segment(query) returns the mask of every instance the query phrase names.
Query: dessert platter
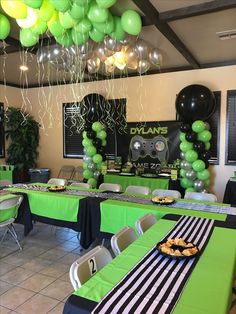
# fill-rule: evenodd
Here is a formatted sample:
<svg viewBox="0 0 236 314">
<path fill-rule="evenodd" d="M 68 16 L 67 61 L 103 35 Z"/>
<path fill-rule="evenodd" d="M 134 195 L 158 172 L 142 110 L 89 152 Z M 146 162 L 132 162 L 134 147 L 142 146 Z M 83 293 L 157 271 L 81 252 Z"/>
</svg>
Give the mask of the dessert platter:
<svg viewBox="0 0 236 314">
<path fill-rule="evenodd" d="M 61 192 L 66 190 L 65 186 L 61 185 L 54 185 L 56 186 L 52 186 L 48 187 L 48 190 L 51 192 Z"/>
<path fill-rule="evenodd" d="M 167 196 L 156 196 L 152 198 L 151 201 L 155 204 L 166 205 L 173 204 L 175 202 L 174 198 Z"/>
<path fill-rule="evenodd" d="M 199 249 L 196 245 L 181 238 L 174 238 L 176 239 L 171 238 L 166 241 L 159 242 L 156 246 L 156 248 L 162 255 L 176 259 L 181 259 L 192 258 L 198 255 L 199 253 Z"/>
</svg>

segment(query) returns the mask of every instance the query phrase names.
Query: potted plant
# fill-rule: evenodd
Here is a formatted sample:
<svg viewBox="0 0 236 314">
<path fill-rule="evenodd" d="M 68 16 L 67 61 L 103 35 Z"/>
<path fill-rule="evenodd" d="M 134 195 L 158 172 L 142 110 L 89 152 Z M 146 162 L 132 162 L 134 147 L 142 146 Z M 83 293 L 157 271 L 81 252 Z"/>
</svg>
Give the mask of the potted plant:
<svg viewBox="0 0 236 314">
<path fill-rule="evenodd" d="M 38 154 L 37 150 L 39 143 L 39 123 L 34 120 L 32 116 L 26 113 L 23 113 L 19 108 L 9 107 L 6 112 L 4 120 L 5 130 L 6 139 L 9 139 L 9 145 L 7 149 L 7 155 L 6 159 L 7 163 L 13 165 L 16 172 L 15 182 L 25 182 L 29 180 L 28 171 L 31 168 L 35 168 Z"/>
</svg>

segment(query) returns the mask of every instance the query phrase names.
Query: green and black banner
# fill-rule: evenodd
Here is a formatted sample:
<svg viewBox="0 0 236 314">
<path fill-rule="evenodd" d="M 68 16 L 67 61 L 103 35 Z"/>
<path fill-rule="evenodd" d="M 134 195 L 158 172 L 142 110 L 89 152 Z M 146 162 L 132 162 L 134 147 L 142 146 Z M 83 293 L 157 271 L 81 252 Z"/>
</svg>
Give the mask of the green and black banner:
<svg viewBox="0 0 236 314">
<path fill-rule="evenodd" d="M 138 122 L 127 123 L 126 134 L 117 134 L 117 155 L 122 157 L 123 162 L 129 160 L 138 167 L 142 167 L 146 169 L 155 169 L 160 166 L 164 166 L 169 164 L 173 164 L 176 160 L 180 158 L 179 143 L 179 136 L 180 122 L 176 121 L 162 121 L 160 122 L 148 122 L 136 123 Z"/>
</svg>

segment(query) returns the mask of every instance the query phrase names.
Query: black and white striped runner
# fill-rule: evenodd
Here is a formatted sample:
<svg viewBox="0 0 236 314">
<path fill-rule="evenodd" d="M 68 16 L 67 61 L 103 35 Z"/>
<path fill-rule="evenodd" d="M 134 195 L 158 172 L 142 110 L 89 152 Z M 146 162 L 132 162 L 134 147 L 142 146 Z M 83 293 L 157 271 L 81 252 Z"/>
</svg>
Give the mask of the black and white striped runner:
<svg viewBox="0 0 236 314">
<path fill-rule="evenodd" d="M 92 313 L 97 314 L 137 313 L 147 314 L 152 313 L 171 313 L 180 296 L 186 282 L 196 263 L 199 258 L 176 260 L 162 256 L 155 248 L 152 248 L 132 270 L 104 297 L 96 307 Z M 207 244 L 213 230 L 214 220 L 192 217 L 182 216 L 173 228 L 162 240 L 166 240 L 170 238 L 183 238 L 187 241 L 192 242 L 202 251 Z"/>
</svg>

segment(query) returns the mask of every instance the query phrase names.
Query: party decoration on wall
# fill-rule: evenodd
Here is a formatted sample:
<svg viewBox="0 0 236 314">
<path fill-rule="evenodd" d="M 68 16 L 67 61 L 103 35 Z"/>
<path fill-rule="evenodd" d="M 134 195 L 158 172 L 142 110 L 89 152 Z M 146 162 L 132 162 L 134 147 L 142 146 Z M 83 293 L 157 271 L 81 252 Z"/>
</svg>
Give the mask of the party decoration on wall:
<svg viewBox="0 0 236 314">
<path fill-rule="evenodd" d="M 49 63 L 59 70 L 70 71 L 74 66 L 74 69 L 81 67 L 87 68 L 88 74 L 95 74 L 99 72 L 109 75 L 113 75 L 116 68 L 122 72 L 125 68 L 135 70 L 141 74 L 142 74 L 148 71 L 151 65 L 158 67 L 160 67 L 162 62 L 162 56 L 159 50 L 153 47 L 143 40 L 130 36 L 125 37 L 124 42 L 114 39 L 107 35 L 104 37 L 103 41 L 99 43 L 95 43 L 91 40 L 88 40 L 84 45 L 84 35 L 74 38 L 78 35 L 72 31 L 72 39 L 78 43 L 78 46 L 65 47 L 58 45 L 46 46 L 39 50 L 37 55 L 39 64 Z M 49 26 L 51 27 L 51 32 L 60 33 L 60 29 L 57 24 Z M 60 39 L 65 43 L 66 37 Z M 26 45 L 28 43 L 24 41 Z"/>
<path fill-rule="evenodd" d="M 27 28 L 29 32 L 27 34 L 33 35 L 35 31 L 34 25 L 47 23 L 42 34 L 46 32 L 48 28 L 52 35 L 54 36 L 57 43 L 63 46 L 79 45 L 84 44 L 90 39 L 96 42 L 101 42 L 107 33 L 115 40 L 123 40 L 126 34 L 134 35 L 136 36 L 140 34 L 142 26 L 141 17 L 135 10 L 126 10 L 121 17 L 113 15 L 110 9 L 116 2 L 116 0 L 98 0 L 94 1 L 86 0 L 1 0 L 1 6 L 3 10 L 7 15 L 16 20 L 21 29 Z M 28 47 L 35 45 L 35 37 L 26 39 L 21 36 L 20 41 L 23 46 Z"/>
<path fill-rule="evenodd" d="M 200 192 L 206 192 L 210 181 L 210 173 L 208 169 L 211 155 L 209 151 L 210 147 L 210 142 L 212 135 L 209 130 L 210 128 L 209 124 L 203 121 L 210 117 L 213 113 L 215 109 L 215 100 L 214 95 L 207 87 L 200 85 L 190 85 L 181 90 L 176 99 L 176 110 L 183 122 L 180 128 L 180 149 L 181 151 L 180 156 L 182 160 L 180 166 L 181 186 L 189 192 L 193 191 Z"/>
<path fill-rule="evenodd" d="M 106 140 L 107 135 L 103 124 L 98 121 L 94 121 L 92 124 L 87 121 L 83 133 L 83 139 L 82 144 L 84 148 L 83 167 L 84 171 L 83 172 L 84 182 L 88 182 L 93 188 L 97 188 L 97 183 L 100 176 L 102 167 L 105 163 L 106 158 L 105 154 Z"/>
</svg>

